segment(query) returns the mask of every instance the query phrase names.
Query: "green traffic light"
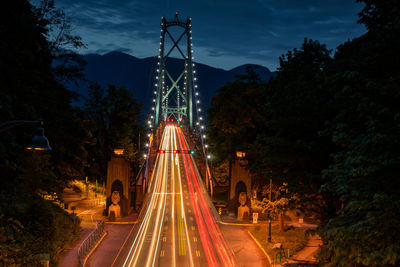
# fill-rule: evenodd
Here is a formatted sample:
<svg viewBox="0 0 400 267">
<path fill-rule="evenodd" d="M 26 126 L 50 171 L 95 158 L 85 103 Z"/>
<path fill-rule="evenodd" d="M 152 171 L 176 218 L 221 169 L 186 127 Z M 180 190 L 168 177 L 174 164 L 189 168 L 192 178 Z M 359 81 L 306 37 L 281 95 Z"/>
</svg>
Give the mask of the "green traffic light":
<svg viewBox="0 0 400 267">
<path fill-rule="evenodd" d="M 195 151 L 194 150 L 190 150 L 190 154 L 193 155 L 195 155 Z"/>
<path fill-rule="evenodd" d="M 184 126 L 180 125 L 181 128 Z"/>
</svg>

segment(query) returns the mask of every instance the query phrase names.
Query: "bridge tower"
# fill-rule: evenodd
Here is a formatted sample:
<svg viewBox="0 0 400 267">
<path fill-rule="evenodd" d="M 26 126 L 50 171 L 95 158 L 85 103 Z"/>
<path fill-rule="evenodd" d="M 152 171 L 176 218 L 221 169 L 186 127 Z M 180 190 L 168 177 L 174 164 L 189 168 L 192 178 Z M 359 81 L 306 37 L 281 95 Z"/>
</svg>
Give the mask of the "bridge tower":
<svg viewBox="0 0 400 267">
<path fill-rule="evenodd" d="M 204 155 L 204 173 L 201 173 L 207 182 L 207 189 L 209 186 L 212 193 L 211 175 L 208 163 L 211 156 L 208 152 L 207 145 L 205 142 L 205 116 L 201 114 L 205 111 L 201 108 L 199 88 L 198 87 L 192 47 L 192 30 L 191 17 L 184 20 L 179 19 L 177 11 L 173 19 L 168 19 L 162 16 L 161 23 L 160 45 L 154 87 L 155 85 L 153 103 L 147 122 L 149 129 L 147 136 L 150 141 L 146 144 L 148 150 L 145 156 L 148 163 L 150 159 L 152 145 L 158 148 L 161 127 L 160 124 L 170 119 L 178 120 L 184 124 L 187 130 L 188 128 L 193 148 L 198 151 L 196 159 L 200 159 Z M 171 57 L 177 55 L 184 60 L 177 60 Z"/>
<path fill-rule="evenodd" d="M 194 115 L 195 109 L 194 104 L 194 79 L 195 81 L 193 66 L 194 68 L 192 53 L 192 40 L 191 19 L 189 18 L 185 21 L 180 20 L 177 12 L 174 19 L 168 20 L 162 16 L 159 57 L 155 87 L 157 89 L 153 92 L 156 94 L 155 103 L 154 125 L 157 127 L 161 121 L 165 121 L 168 119 L 173 119 L 181 121 L 185 121 L 188 125 L 190 130 L 193 130 L 194 122 Z M 173 63 L 167 60 L 173 51 L 177 51 L 179 55 L 183 57 L 184 61 L 184 66 L 182 63 L 182 72 L 178 75 L 171 73 L 168 69 L 168 64 Z M 172 42 L 172 47 L 166 50 L 166 39 Z M 176 35 L 176 28 L 184 30 L 179 35 Z M 186 42 L 184 49 L 179 46 L 180 42 Z"/>
</svg>

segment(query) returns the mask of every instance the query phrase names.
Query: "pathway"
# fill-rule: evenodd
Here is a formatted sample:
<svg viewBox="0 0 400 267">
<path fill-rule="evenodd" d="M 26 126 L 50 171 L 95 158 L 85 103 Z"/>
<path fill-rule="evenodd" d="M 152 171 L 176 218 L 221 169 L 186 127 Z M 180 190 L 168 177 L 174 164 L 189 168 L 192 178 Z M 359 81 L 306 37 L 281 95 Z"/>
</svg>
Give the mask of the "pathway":
<svg viewBox="0 0 400 267">
<path fill-rule="evenodd" d="M 307 244 L 303 249 L 299 251 L 288 260 L 282 265 L 278 265 L 276 266 L 295 267 L 299 266 L 306 267 L 317 266 L 317 263 L 316 256 L 318 252 L 319 248 L 322 244 L 322 240 L 321 240 L 320 236 L 316 235 L 312 236 L 310 236 L 310 238 Z"/>
<path fill-rule="evenodd" d="M 265 267 L 269 266 L 267 258 L 263 252 L 249 235 L 246 226 L 224 225 L 220 224 L 220 228 L 225 239 L 228 245 L 235 255 L 237 261 L 239 266 L 246 267 Z"/>
<path fill-rule="evenodd" d="M 64 202 L 68 204 L 68 208 L 67 212 L 71 213 L 74 212 L 81 220 L 81 236 L 80 240 L 75 241 L 68 249 L 64 250 L 60 256 L 58 266 L 63 267 L 73 267 L 78 266 L 78 252 L 79 248 L 82 243 L 89 235 L 94 229 L 97 223 L 97 221 L 102 219 L 102 213 L 103 209 L 102 205 L 95 206 L 93 200 L 87 200 L 82 198 L 80 194 L 75 192 L 70 188 L 65 188 L 63 194 L 62 198 Z M 75 207 L 74 211 L 71 210 L 71 207 Z"/>
</svg>

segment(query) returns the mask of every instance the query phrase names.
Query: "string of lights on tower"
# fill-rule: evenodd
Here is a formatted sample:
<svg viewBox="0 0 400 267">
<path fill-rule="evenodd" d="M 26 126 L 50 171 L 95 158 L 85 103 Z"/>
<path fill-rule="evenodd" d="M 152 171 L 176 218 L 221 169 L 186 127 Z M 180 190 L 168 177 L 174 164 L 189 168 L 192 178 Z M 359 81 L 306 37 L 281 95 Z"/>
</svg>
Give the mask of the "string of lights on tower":
<svg viewBox="0 0 400 267">
<path fill-rule="evenodd" d="M 191 17 L 184 21 L 179 20 L 177 12 L 174 19 L 168 20 L 164 17 L 161 18 L 161 26 L 159 54 L 157 57 L 157 64 L 155 76 L 152 103 L 150 112 L 147 121 L 148 132 L 146 137 L 150 138 L 161 121 L 175 121 L 180 123 L 183 121 L 188 125 L 189 131 L 198 135 L 207 165 L 212 156 L 208 151 L 208 146 L 205 141 L 206 137 L 206 132 L 204 111 L 201 106 L 200 94 L 196 72 L 193 53 L 194 53 L 192 39 L 192 30 Z M 175 80 L 167 69 L 167 59 L 175 48 L 183 58 L 185 63 L 183 71 Z M 168 28 L 179 27 L 183 28 L 183 32 L 176 40 Z M 171 40 L 173 44 L 171 49 L 166 52 L 165 47 L 167 36 Z M 180 49 L 179 42 L 186 37 L 186 49 Z M 150 148 L 147 142 L 145 147 Z M 148 154 L 144 154 L 145 159 Z"/>
</svg>

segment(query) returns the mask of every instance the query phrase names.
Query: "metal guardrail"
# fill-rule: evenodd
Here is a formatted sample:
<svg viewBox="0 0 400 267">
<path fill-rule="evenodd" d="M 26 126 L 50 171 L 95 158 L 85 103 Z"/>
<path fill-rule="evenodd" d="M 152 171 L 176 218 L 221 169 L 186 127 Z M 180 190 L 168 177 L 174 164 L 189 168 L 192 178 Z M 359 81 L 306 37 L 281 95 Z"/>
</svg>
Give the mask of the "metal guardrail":
<svg viewBox="0 0 400 267">
<path fill-rule="evenodd" d="M 83 261 L 86 255 L 92 248 L 102 236 L 104 231 L 104 221 L 100 221 L 97 225 L 95 230 L 91 232 L 89 236 L 85 239 L 79 248 L 78 253 L 78 266 L 81 267 L 83 266 Z"/>
</svg>

